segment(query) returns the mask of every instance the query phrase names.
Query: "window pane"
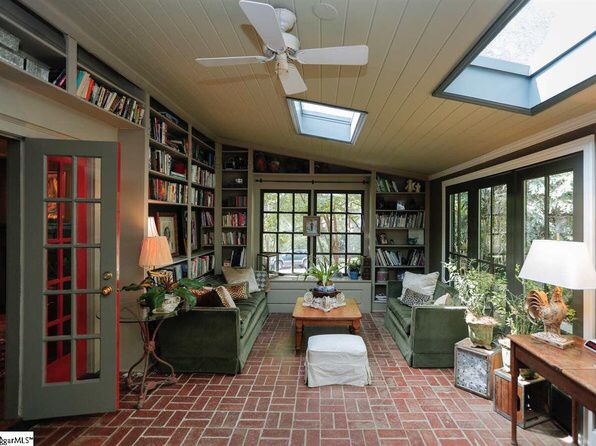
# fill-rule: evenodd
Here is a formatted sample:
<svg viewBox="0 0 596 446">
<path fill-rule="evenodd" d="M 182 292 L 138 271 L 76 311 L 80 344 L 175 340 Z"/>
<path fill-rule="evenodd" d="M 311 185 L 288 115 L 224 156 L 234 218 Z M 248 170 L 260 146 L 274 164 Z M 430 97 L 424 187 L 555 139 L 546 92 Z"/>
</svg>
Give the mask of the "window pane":
<svg viewBox="0 0 596 446">
<path fill-rule="evenodd" d="M 573 172 L 566 172 L 561 174 L 553 175 L 549 177 L 549 239 L 555 239 L 558 235 L 561 240 L 573 240 Z"/>
<path fill-rule="evenodd" d="M 275 234 L 263 234 L 263 252 L 273 253 L 278 252 L 277 247 L 277 235 Z"/>
<path fill-rule="evenodd" d="M 332 232 L 346 232 L 346 214 L 332 214 Z"/>
<path fill-rule="evenodd" d="M 347 251 L 350 253 L 361 253 L 361 235 L 348 235 L 347 238 Z"/>
<path fill-rule="evenodd" d="M 332 199 L 333 212 L 345 212 L 346 210 L 346 195 L 344 194 L 335 194 L 334 192 Z"/>
<path fill-rule="evenodd" d="M 316 237 L 317 246 L 316 248 L 318 253 L 329 253 L 330 251 L 330 235 L 328 234 L 323 234 L 318 237 Z"/>
<path fill-rule="evenodd" d="M 46 158 L 46 197 L 51 198 L 70 198 L 72 195 L 72 157 L 64 156 L 52 156 Z"/>
<path fill-rule="evenodd" d="M 459 218 L 460 223 L 459 228 L 459 247 L 458 252 L 462 254 L 467 254 L 468 248 L 468 192 L 460 193 Z"/>
<path fill-rule="evenodd" d="M 279 244 L 278 248 L 278 252 L 283 253 L 292 253 L 292 235 L 290 234 L 279 234 L 278 242 Z"/>
<path fill-rule="evenodd" d="M 361 213 L 362 211 L 362 195 L 360 194 L 348 194 L 348 211 L 351 212 Z"/>
<path fill-rule="evenodd" d="M 279 211 L 284 212 L 291 212 L 293 209 L 293 194 L 291 193 L 280 193 L 279 196 Z"/>
<path fill-rule="evenodd" d="M 294 232 L 297 233 L 302 233 L 303 231 L 303 222 L 304 216 L 307 214 L 295 214 L 294 217 Z"/>
<path fill-rule="evenodd" d="M 325 233 L 330 232 L 331 224 L 331 218 L 330 214 L 322 214 L 320 215 L 321 223 L 321 232 Z"/>
<path fill-rule="evenodd" d="M 293 228 L 293 214 L 279 214 L 279 232 L 292 232 Z"/>
<path fill-rule="evenodd" d="M 329 212 L 331 209 L 331 195 L 327 193 L 319 193 L 318 192 L 316 201 L 317 203 L 317 212 Z"/>
<path fill-rule="evenodd" d="M 278 221 L 277 214 L 270 213 L 266 213 L 264 214 L 263 223 L 263 230 L 266 232 L 277 232 L 278 228 Z"/>
<path fill-rule="evenodd" d="M 362 231 L 362 215 L 356 214 L 349 214 L 348 217 L 348 229 L 347 227 L 348 232 L 353 233 L 358 232 L 356 233 L 361 233 Z"/>
<path fill-rule="evenodd" d="M 77 160 L 77 197 L 82 198 L 100 198 L 101 192 L 101 158 L 79 157 Z"/>
<path fill-rule="evenodd" d="M 491 188 L 484 188 L 479 191 L 479 258 L 483 260 L 490 261 L 491 255 L 491 211 L 490 213 L 491 205 Z"/>
<path fill-rule="evenodd" d="M 294 235 L 294 252 L 297 253 L 307 253 L 308 251 L 308 237 L 303 235 Z"/>
<path fill-rule="evenodd" d="M 277 211 L 277 193 L 264 193 L 263 198 L 263 209 L 266 211 Z"/>
<path fill-rule="evenodd" d="M 295 200 L 294 211 L 297 212 L 304 212 L 308 213 L 309 209 L 308 208 L 309 194 L 307 193 L 296 193 L 295 196 Z"/>
<path fill-rule="evenodd" d="M 525 232 L 524 236 L 525 240 L 525 253 L 527 254 L 533 240 L 538 239 L 545 239 L 545 177 L 526 180 L 525 183 L 525 223 L 524 221 Z"/>
<path fill-rule="evenodd" d="M 331 249 L 332 247 L 331 252 L 334 253 L 345 253 L 346 251 L 346 236 L 342 234 L 332 234 L 331 239 L 332 244 Z"/>
</svg>

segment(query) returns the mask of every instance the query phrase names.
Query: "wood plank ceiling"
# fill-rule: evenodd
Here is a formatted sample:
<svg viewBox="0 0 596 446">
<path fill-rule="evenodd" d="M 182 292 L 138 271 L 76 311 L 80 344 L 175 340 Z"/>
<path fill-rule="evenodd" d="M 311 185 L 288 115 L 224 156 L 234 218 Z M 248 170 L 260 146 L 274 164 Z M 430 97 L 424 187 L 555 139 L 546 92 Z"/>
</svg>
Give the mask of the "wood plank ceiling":
<svg viewBox="0 0 596 446">
<path fill-rule="evenodd" d="M 431 174 L 469 160 L 521 138 L 595 109 L 596 89 L 594 85 L 534 117 L 434 97 L 430 94 L 511 0 L 322 0 L 334 6 L 340 15 L 334 20 L 319 20 L 312 10 L 321 0 L 272 0 L 271 5 L 296 11 L 297 23 L 292 32 L 300 39 L 302 48 L 309 48 L 366 43 L 371 50 L 367 67 L 300 66 L 309 91 L 297 97 L 368 111 L 369 116 L 357 143 L 353 146 L 296 135 L 288 111 L 283 91 L 275 77 L 274 64 L 206 69 L 195 62 L 194 57 L 261 54 L 258 37 L 239 8 L 237 0 L 26 0 L 26 4 L 60 28 L 65 30 L 115 68 L 123 72 L 168 104 L 175 104 L 196 122 L 201 122 L 217 137 L 277 152 L 307 156 L 347 164 L 352 163 L 388 171 L 406 171 Z"/>
</svg>

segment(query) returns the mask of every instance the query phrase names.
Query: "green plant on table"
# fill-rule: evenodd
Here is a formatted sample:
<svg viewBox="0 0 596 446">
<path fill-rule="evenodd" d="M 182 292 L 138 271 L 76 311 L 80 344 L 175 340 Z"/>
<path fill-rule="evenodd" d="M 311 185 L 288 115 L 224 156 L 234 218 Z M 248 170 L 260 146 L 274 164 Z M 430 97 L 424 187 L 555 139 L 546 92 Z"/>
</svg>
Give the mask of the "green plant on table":
<svg viewBox="0 0 596 446">
<path fill-rule="evenodd" d="M 317 279 L 318 283 L 322 285 L 327 285 L 332 284 L 331 278 L 340 271 L 341 267 L 339 263 L 335 262 L 331 263 L 327 258 L 323 258 L 322 260 L 312 263 L 304 274 L 304 280 L 311 276 Z"/>
<path fill-rule="evenodd" d="M 205 286 L 205 282 L 195 279 L 183 278 L 177 281 L 167 277 L 160 277 L 156 285 L 149 276 L 144 281 L 138 284 L 132 284 L 121 288 L 125 291 L 138 291 L 143 289 L 147 290 L 138 298 L 139 303 L 144 304 L 151 308 L 152 310 L 161 307 L 166 296 L 170 294 L 180 297 L 190 308 L 196 304 L 196 299 L 190 290 L 193 289 L 199 289 Z"/>
</svg>

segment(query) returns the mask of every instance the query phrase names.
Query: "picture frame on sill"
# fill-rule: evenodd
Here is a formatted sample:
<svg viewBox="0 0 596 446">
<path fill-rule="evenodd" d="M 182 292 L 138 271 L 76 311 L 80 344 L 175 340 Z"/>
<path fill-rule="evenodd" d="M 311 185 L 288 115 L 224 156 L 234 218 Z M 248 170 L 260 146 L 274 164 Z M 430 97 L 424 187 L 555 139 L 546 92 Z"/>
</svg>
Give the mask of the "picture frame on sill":
<svg viewBox="0 0 596 446">
<path fill-rule="evenodd" d="M 160 236 L 165 236 L 168 241 L 170 252 L 173 257 L 179 254 L 177 214 L 172 212 L 157 212 L 155 216 L 156 225 Z"/>
<path fill-rule="evenodd" d="M 303 235 L 310 237 L 319 236 L 320 234 L 320 216 L 303 216 Z"/>
</svg>

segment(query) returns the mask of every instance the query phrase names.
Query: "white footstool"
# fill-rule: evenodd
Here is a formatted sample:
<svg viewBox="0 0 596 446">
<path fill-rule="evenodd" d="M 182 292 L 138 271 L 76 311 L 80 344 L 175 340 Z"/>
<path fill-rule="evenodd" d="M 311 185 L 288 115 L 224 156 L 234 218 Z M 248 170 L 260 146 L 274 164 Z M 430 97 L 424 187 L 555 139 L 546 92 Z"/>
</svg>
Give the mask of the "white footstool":
<svg viewBox="0 0 596 446">
<path fill-rule="evenodd" d="M 305 364 L 305 383 L 310 387 L 314 387 L 337 384 L 344 384 L 358 386 L 371 385 L 372 376 L 368 362 L 367 351 L 364 341 L 360 336 L 344 334 L 329 334 L 323 335 L 311 336 L 308 341 Z"/>
</svg>

